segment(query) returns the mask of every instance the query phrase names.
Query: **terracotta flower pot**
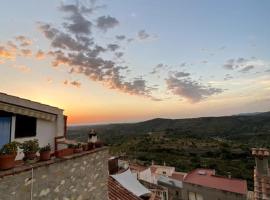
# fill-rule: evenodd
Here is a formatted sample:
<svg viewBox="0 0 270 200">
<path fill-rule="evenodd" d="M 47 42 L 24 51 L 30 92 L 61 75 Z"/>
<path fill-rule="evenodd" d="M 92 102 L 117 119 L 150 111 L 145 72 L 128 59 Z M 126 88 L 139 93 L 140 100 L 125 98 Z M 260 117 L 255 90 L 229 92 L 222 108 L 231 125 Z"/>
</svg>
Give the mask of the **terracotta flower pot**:
<svg viewBox="0 0 270 200">
<path fill-rule="evenodd" d="M 34 160 L 36 157 L 36 152 L 25 152 L 24 155 L 25 155 L 24 158 L 26 160 Z"/>
<path fill-rule="evenodd" d="M 74 148 L 74 153 L 79 153 L 83 151 L 83 149 L 81 148 Z"/>
<path fill-rule="evenodd" d="M 50 160 L 51 156 L 50 154 L 52 153 L 49 151 L 42 151 L 44 152 L 40 152 L 40 159 L 41 161 L 45 161 Z"/>
<path fill-rule="evenodd" d="M 94 144 L 90 142 L 88 144 L 88 150 L 90 150 L 94 149 Z"/>
<path fill-rule="evenodd" d="M 88 149 L 88 144 L 84 144 L 82 145 L 83 151 L 87 151 Z"/>
<path fill-rule="evenodd" d="M 55 157 L 60 158 L 67 156 L 68 156 L 72 155 L 74 150 L 71 148 L 65 148 L 67 149 L 63 149 L 55 151 Z"/>
<path fill-rule="evenodd" d="M 17 154 L 18 153 L 13 153 L 15 154 L 4 155 L 0 155 L 0 170 L 5 170 L 9 169 L 14 168 L 15 164 L 15 158 Z"/>
<path fill-rule="evenodd" d="M 98 140 L 95 144 L 95 147 L 98 148 L 102 147 L 103 146 L 103 142 L 99 141 Z"/>
</svg>

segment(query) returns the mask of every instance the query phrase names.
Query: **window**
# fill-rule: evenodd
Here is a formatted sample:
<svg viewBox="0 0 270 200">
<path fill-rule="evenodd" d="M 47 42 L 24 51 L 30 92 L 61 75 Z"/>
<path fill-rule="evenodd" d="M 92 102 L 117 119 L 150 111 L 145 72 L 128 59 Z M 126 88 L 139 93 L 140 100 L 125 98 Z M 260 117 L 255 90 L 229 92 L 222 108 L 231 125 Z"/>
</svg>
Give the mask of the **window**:
<svg viewBox="0 0 270 200">
<path fill-rule="evenodd" d="M 203 200 L 203 196 L 197 193 L 191 192 L 189 192 L 189 200 Z"/>
<path fill-rule="evenodd" d="M 36 136 L 36 126 L 37 122 L 36 118 L 32 117 L 25 116 L 21 115 L 16 115 L 15 135 L 15 138 L 30 137 Z"/>
<path fill-rule="evenodd" d="M 163 174 L 166 175 L 166 171 L 163 171 Z"/>
</svg>

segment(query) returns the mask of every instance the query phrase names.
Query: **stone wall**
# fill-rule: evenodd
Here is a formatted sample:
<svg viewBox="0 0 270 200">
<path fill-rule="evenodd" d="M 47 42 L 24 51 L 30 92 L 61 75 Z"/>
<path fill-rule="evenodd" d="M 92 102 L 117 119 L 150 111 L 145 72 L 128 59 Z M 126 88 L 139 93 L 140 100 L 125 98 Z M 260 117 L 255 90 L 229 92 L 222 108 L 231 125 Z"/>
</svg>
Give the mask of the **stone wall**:
<svg viewBox="0 0 270 200">
<path fill-rule="evenodd" d="M 87 199 L 92 200 L 108 200 L 107 193 L 108 167 L 107 163 L 108 157 L 108 151 L 106 147 L 92 152 L 89 152 L 66 159 L 57 159 L 49 163 L 25 170 L 21 172 L 18 172 L 12 175 L 3 176 L 0 179 L 0 200 L 30 200 L 32 194 L 32 199 L 49 200 L 83 200 Z M 33 173 L 33 179 L 31 178 Z"/>
</svg>

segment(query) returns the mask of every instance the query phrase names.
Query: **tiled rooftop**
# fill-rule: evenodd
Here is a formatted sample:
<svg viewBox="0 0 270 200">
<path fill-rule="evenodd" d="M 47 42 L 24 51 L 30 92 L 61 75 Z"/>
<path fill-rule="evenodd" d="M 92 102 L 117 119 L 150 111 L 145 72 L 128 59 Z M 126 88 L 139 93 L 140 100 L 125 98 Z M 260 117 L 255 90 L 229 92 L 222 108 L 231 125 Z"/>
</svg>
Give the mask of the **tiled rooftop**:
<svg viewBox="0 0 270 200">
<path fill-rule="evenodd" d="M 108 186 L 109 200 L 142 200 L 141 198 L 136 196 L 126 189 L 118 182 L 113 178 L 110 175 L 108 182 Z"/>
<path fill-rule="evenodd" d="M 197 169 L 193 171 L 187 174 L 188 175 L 184 178 L 184 182 L 185 182 L 206 187 L 225 191 L 234 193 L 243 194 L 247 194 L 247 184 L 246 180 L 235 179 L 223 177 L 215 176 L 214 174 L 214 170 L 204 169 Z"/>
</svg>

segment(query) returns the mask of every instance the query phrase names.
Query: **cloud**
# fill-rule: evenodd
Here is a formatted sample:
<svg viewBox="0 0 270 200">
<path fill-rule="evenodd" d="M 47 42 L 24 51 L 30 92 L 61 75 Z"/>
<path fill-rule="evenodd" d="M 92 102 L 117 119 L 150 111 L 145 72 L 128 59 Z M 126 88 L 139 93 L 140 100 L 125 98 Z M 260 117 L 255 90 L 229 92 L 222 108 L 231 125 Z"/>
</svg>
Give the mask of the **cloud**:
<svg viewBox="0 0 270 200">
<path fill-rule="evenodd" d="M 229 70 L 233 70 L 235 66 L 234 65 L 234 59 L 231 59 L 227 60 L 225 64 L 223 66 L 224 68 Z"/>
<path fill-rule="evenodd" d="M 226 48 L 226 46 L 222 46 L 218 49 L 221 50 L 225 50 Z"/>
<path fill-rule="evenodd" d="M 79 88 L 80 88 L 82 84 L 80 83 L 82 82 L 76 81 L 72 81 L 64 80 L 63 84 L 68 86 L 69 85 Z"/>
<path fill-rule="evenodd" d="M 35 56 L 36 58 L 40 60 L 45 58 L 45 54 L 42 50 L 38 50 Z"/>
<path fill-rule="evenodd" d="M 81 34 L 78 38 L 78 34 L 73 31 L 57 28 L 55 26 L 45 23 L 38 22 L 39 29 L 50 42 L 52 49 L 47 54 L 53 58 L 52 63 L 53 66 L 57 66 L 64 65 L 69 67 L 69 73 L 74 73 L 83 74 L 93 81 L 101 82 L 104 86 L 130 94 L 143 96 L 148 98 L 152 98 L 151 92 L 152 88 L 147 86 L 147 84 L 145 80 L 141 78 L 134 78 L 130 81 L 126 81 L 126 77 L 122 76 L 122 71 L 128 68 L 124 67 L 112 60 L 109 55 L 111 51 L 112 56 L 116 56 L 120 57 L 124 54 L 121 52 L 114 52 L 121 47 L 117 44 L 106 44 L 106 48 L 98 44 L 96 40 L 93 37 L 91 33 L 82 37 Z M 118 20 L 109 16 L 98 17 L 97 24 L 97 28 L 106 31 L 111 28 L 119 24 Z M 69 12 L 73 13 L 78 11 L 83 12 L 79 9 L 72 6 L 68 8 L 65 8 L 65 12 Z M 106 52 L 106 59 L 102 55 Z M 67 18 L 73 23 L 73 19 Z M 66 28 L 66 24 L 62 25 Z M 68 81 L 66 84 L 70 84 Z M 110 52 L 106 51 L 110 50 Z"/>
<path fill-rule="evenodd" d="M 255 67 L 253 65 L 249 65 L 245 67 L 238 72 L 246 73 L 253 69 Z"/>
<path fill-rule="evenodd" d="M 69 15 L 67 18 L 69 22 L 67 23 L 63 23 L 64 27 L 69 31 L 72 33 L 77 34 L 90 34 L 91 32 L 92 22 L 91 22 L 84 17 L 83 13 L 90 13 L 94 10 L 88 9 L 86 7 L 77 5 L 66 5 L 62 4 L 60 7 L 60 10 L 69 14 Z"/>
<path fill-rule="evenodd" d="M 233 76 L 229 74 L 226 74 L 224 78 L 225 82 L 226 80 L 230 80 L 233 79 Z"/>
<path fill-rule="evenodd" d="M 155 74 L 159 73 L 161 69 L 165 67 L 165 65 L 161 63 L 159 64 L 157 64 L 150 73 L 151 74 Z"/>
<path fill-rule="evenodd" d="M 175 77 L 179 78 L 183 77 L 187 77 L 190 76 L 190 73 L 184 72 L 175 72 L 174 76 L 175 74 Z"/>
<path fill-rule="evenodd" d="M 7 59 L 14 59 L 16 55 L 16 52 L 13 51 L 8 49 L 4 46 L 0 46 L 0 58 Z"/>
<path fill-rule="evenodd" d="M 98 18 L 97 19 L 97 23 L 96 25 L 97 27 L 105 32 L 109 29 L 116 27 L 118 24 L 119 26 L 119 21 L 115 18 L 108 15 L 109 16 L 102 16 Z"/>
<path fill-rule="evenodd" d="M 116 52 L 115 55 L 117 58 L 121 58 L 124 54 L 123 52 Z"/>
<path fill-rule="evenodd" d="M 20 46 L 24 47 L 32 45 L 32 43 L 31 39 L 28 38 L 28 37 L 21 35 L 17 36 L 15 38 L 16 42 L 17 40 L 20 44 Z"/>
<path fill-rule="evenodd" d="M 126 36 L 124 35 L 118 35 L 116 36 L 115 36 L 117 40 L 122 40 L 126 39 Z"/>
<path fill-rule="evenodd" d="M 20 55 L 23 56 L 27 57 L 32 56 L 32 51 L 28 49 L 21 49 L 20 51 Z"/>
<path fill-rule="evenodd" d="M 117 44 L 108 44 L 107 47 L 110 51 L 114 51 L 120 48 L 121 47 Z"/>
<path fill-rule="evenodd" d="M 223 67 L 228 70 L 234 70 L 238 69 L 238 72 L 245 73 L 246 73 L 255 68 L 262 67 L 266 66 L 266 62 L 259 60 L 254 57 L 248 58 L 238 57 L 240 58 L 235 59 L 231 59 L 227 60 Z"/>
<path fill-rule="evenodd" d="M 141 40 L 145 40 L 149 38 L 150 37 L 150 33 L 149 35 L 145 30 L 140 30 L 137 34 L 138 38 Z"/>
<path fill-rule="evenodd" d="M 207 98 L 208 97 L 213 95 L 216 94 L 222 93 L 224 91 L 221 89 L 203 85 L 196 81 L 192 80 L 188 77 L 182 78 L 177 77 L 175 74 L 170 74 L 168 78 L 166 79 L 165 80 L 167 85 L 167 89 L 173 93 L 175 95 L 186 98 L 188 100 L 193 103 L 195 103 Z"/>
<path fill-rule="evenodd" d="M 185 62 L 184 62 L 180 64 L 180 67 L 184 67 L 188 64 Z"/>
<path fill-rule="evenodd" d="M 31 71 L 31 68 L 25 65 L 18 65 L 14 64 L 16 65 L 12 65 L 12 67 L 22 72 L 27 73 Z"/>
</svg>

